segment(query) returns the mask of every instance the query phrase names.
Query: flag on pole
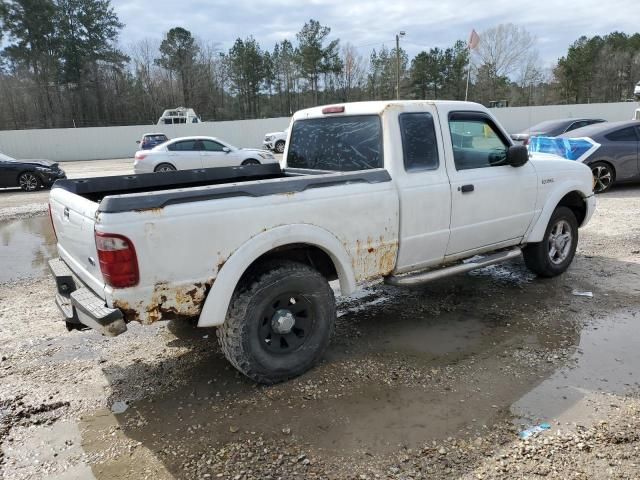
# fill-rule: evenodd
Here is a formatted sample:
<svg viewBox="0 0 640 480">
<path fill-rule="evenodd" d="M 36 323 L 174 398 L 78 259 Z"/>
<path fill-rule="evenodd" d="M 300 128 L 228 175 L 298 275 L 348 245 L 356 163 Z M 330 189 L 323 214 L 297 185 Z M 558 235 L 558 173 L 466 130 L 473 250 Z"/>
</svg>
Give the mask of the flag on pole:
<svg viewBox="0 0 640 480">
<path fill-rule="evenodd" d="M 474 28 L 471 33 L 469 38 L 468 45 L 469 50 L 473 50 L 476 49 L 480 42 L 480 37 Z"/>
</svg>

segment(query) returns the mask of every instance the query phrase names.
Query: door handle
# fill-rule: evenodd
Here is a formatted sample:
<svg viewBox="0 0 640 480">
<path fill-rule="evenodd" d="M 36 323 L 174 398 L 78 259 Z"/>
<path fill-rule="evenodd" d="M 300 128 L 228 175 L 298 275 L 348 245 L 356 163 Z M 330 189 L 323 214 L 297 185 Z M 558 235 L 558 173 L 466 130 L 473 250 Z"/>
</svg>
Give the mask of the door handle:
<svg viewBox="0 0 640 480">
<path fill-rule="evenodd" d="M 69 219 L 70 212 L 68 207 L 65 207 L 63 213 L 64 217 L 68 219 Z"/>
<path fill-rule="evenodd" d="M 466 184 L 468 185 L 463 185 L 459 187 L 458 186 L 458 191 L 462 191 L 460 192 L 465 193 L 473 192 L 474 190 L 474 185 L 472 184 Z"/>
</svg>

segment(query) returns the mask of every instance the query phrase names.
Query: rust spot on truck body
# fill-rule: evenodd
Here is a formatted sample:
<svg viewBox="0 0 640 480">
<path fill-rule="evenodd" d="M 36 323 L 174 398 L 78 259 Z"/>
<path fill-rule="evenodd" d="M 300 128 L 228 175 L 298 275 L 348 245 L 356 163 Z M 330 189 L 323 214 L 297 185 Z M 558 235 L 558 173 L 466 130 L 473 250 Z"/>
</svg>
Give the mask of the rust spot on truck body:
<svg viewBox="0 0 640 480">
<path fill-rule="evenodd" d="M 140 321 L 139 311 L 131 307 L 128 302 L 124 301 L 116 300 L 113 303 L 113 307 L 118 309 L 122 312 L 126 322 L 136 321 Z"/>
<path fill-rule="evenodd" d="M 352 260 L 352 265 L 354 269 L 357 281 L 360 281 L 382 276 L 388 275 L 394 271 L 395 267 L 398 249 L 398 243 L 397 239 L 388 239 L 381 235 L 377 240 L 369 236 L 366 241 L 356 240 L 355 251 Z"/>
<path fill-rule="evenodd" d="M 127 322 L 136 321 L 145 324 L 150 324 L 162 320 L 167 320 L 196 317 L 200 314 L 208 293 L 215 279 L 211 278 L 205 282 L 197 282 L 190 285 L 173 287 L 165 282 L 156 283 L 149 303 L 141 302 L 135 307 L 123 300 L 114 300 L 113 307 L 121 310 Z"/>
</svg>

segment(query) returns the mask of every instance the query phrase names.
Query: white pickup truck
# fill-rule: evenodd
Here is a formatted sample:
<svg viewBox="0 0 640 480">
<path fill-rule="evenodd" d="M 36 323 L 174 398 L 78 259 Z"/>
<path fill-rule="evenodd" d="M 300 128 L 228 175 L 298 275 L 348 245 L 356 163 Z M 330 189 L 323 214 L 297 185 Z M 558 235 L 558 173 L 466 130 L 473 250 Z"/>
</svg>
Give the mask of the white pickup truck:
<svg viewBox="0 0 640 480">
<path fill-rule="evenodd" d="M 50 194 L 50 207 L 60 257 L 49 262 L 57 284 L 57 302 L 70 328 L 84 324 L 112 337 L 124 332 L 131 320 L 148 324 L 159 320 L 196 317 L 200 327 L 216 326 L 220 343 L 230 363 L 255 381 L 266 383 L 282 381 L 307 371 L 320 359 L 328 344 L 336 317 L 331 280 L 338 279 L 342 296 L 351 294 L 363 282 L 381 279 L 395 286 L 413 285 L 507 260 L 523 254 L 526 265 L 542 277 L 562 274 L 572 262 L 578 239 L 578 228 L 588 222 L 595 208 L 591 172 L 585 165 L 551 156 L 530 159 L 526 147 L 513 145 L 507 133 L 484 107 L 473 103 L 445 101 L 364 102 L 298 111 L 292 119 L 283 165 L 256 165 L 77 180 L 57 181 Z"/>
</svg>

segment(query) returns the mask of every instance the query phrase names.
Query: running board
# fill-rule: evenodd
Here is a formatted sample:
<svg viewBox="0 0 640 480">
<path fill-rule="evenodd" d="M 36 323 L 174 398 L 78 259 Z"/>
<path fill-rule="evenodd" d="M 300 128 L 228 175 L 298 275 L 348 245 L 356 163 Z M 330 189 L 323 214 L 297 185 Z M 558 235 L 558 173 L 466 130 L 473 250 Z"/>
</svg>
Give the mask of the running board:
<svg viewBox="0 0 640 480">
<path fill-rule="evenodd" d="M 397 276 L 391 276 L 385 277 L 385 283 L 396 286 L 405 286 L 418 285 L 449 276 L 467 272 L 476 269 L 507 261 L 521 255 L 521 248 L 516 248 L 500 252 L 479 258 L 475 260 L 433 270 L 425 271 Z"/>
</svg>

